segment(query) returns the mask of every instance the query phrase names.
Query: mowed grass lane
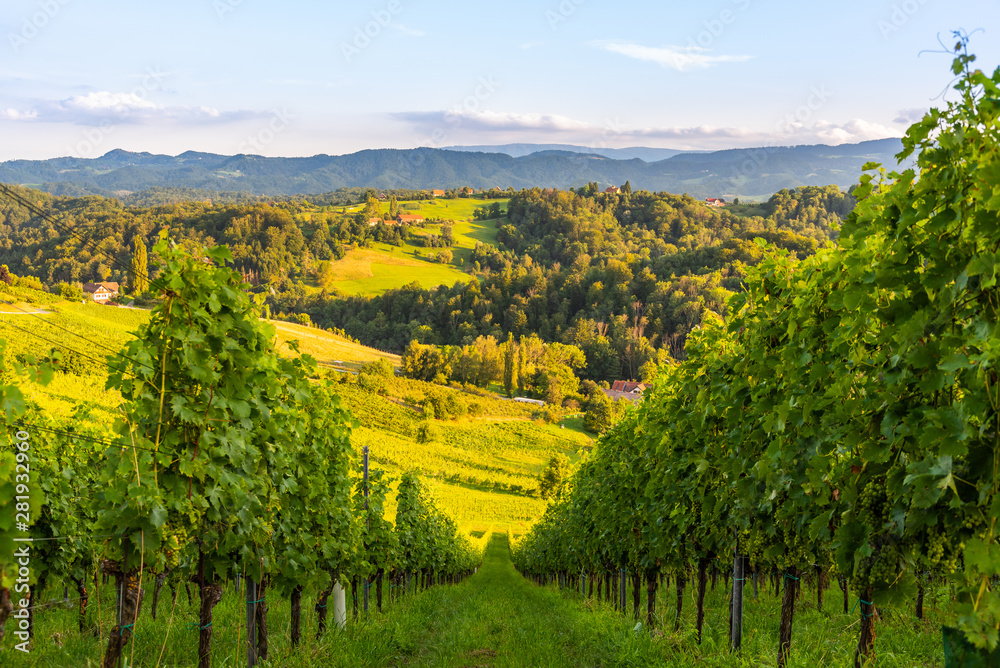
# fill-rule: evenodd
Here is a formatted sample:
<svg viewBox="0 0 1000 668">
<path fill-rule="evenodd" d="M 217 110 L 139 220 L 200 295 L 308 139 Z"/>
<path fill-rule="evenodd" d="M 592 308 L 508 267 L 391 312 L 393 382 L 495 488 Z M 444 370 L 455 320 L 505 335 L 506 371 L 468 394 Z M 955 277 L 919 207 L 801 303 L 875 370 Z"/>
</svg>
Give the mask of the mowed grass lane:
<svg viewBox="0 0 1000 668">
<path fill-rule="evenodd" d="M 495 534 L 478 573 L 459 585 L 432 588 L 411 600 L 389 617 L 370 626 L 357 626 L 345 632 L 347 642 L 336 651 L 322 657 L 323 664 L 337 666 L 576 667 L 627 665 L 622 659 L 629 656 L 651 656 L 649 634 L 633 632 L 630 623 L 608 610 L 592 611 L 552 588 L 537 587 L 522 577 L 512 567 L 506 534 Z"/>
</svg>

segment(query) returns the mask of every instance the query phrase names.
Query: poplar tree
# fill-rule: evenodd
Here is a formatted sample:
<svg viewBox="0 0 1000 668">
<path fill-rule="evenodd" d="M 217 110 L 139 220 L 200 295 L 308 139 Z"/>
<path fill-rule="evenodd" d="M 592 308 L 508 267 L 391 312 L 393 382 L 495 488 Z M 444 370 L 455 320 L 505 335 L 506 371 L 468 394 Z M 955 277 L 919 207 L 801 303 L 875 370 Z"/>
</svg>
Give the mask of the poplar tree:
<svg viewBox="0 0 1000 668">
<path fill-rule="evenodd" d="M 134 240 L 134 251 L 131 266 L 133 290 L 131 291 L 136 295 L 140 295 L 146 292 L 149 288 L 147 249 L 140 236 L 136 236 Z"/>
</svg>

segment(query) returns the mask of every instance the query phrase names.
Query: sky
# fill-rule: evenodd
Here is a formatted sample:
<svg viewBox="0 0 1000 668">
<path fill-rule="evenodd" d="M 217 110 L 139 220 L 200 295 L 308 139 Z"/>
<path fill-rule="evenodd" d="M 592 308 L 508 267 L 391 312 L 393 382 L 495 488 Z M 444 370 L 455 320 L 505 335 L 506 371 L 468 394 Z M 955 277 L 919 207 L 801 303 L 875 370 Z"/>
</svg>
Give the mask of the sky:
<svg viewBox="0 0 1000 668">
<path fill-rule="evenodd" d="M 980 68 L 991 71 L 1000 65 L 1000 3 L 996 0 L 845 0 L 838 2 L 743 0 L 609 2 L 605 0 L 481 0 L 474 2 L 421 0 L 5 0 L 0 7 L 0 160 L 98 156 L 115 149 L 176 155 L 186 151 L 277 156 L 337 155 L 366 149 L 514 143 L 567 143 L 599 148 L 639 146 L 700 150 L 770 145 L 836 144 L 899 136 L 929 108 L 950 100 L 952 31 L 965 30 Z"/>
</svg>

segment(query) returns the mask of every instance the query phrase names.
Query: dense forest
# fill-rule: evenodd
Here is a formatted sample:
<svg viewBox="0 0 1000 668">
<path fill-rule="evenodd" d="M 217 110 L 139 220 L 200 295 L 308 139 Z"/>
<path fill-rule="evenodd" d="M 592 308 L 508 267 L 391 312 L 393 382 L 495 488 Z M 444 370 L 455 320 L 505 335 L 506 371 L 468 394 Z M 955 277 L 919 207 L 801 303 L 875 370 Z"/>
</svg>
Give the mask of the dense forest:
<svg viewBox="0 0 1000 668">
<path fill-rule="evenodd" d="M 481 335 L 501 339 L 531 335 L 580 347 L 587 354 L 583 378 L 608 380 L 639 377 L 639 369 L 661 349 L 682 357 L 684 340 L 708 310 L 721 314 L 730 293 L 740 290 L 745 267 L 759 262 L 764 250 L 753 240 L 761 238 L 804 258 L 835 236 L 838 222 L 854 207 L 852 196 L 831 185 L 780 192 L 760 206 L 713 208 L 686 196 L 644 192 L 596 193 L 585 187 L 578 191 L 526 190 L 515 195 L 508 204 L 508 218 L 499 220 L 498 245 L 481 244 L 474 250 L 472 270 L 481 280 L 429 289 L 413 285 L 375 297 L 299 296 L 290 292 L 279 293 L 274 301 L 280 310 L 306 312 L 319 325 L 340 327 L 356 338 L 380 347 L 401 350 L 414 338 L 422 343 L 466 345 Z"/>
<path fill-rule="evenodd" d="M 316 325 L 339 328 L 366 344 L 402 352 L 413 339 L 424 344 L 467 346 L 483 335 L 499 342 L 536 334 L 543 341 L 577 346 L 587 357 L 579 377 L 598 381 L 640 377 L 640 368 L 663 351 L 680 358 L 687 334 L 700 323 L 706 311 L 721 313 L 730 294 L 741 289 L 745 268 L 759 262 L 764 251 L 756 240 L 761 238 L 803 259 L 835 237 L 838 223 L 855 206 L 853 197 L 834 186 L 782 190 L 761 204 L 712 207 L 685 195 L 632 191 L 628 184 L 617 194 L 601 192 L 595 183 L 575 190 L 531 189 L 511 194 L 506 217 L 496 219 L 497 244 L 478 244 L 472 255 L 468 281 L 429 289 L 415 284 L 380 295 L 345 297 L 316 283 L 318 266 L 341 257 L 346 249 L 377 240 L 394 244 L 408 238 L 407 227 L 367 224 L 376 209 L 372 191 L 356 193 L 354 201 L 368 204 L 354 213 L 345 211 L 346 194 L 274 202 L 218 203 L 199 201 L 140 207 L 101 197 L 66 198 L 24 189 L 18 191 L 53 212 L 56 223 L 32 217 L 19 205 L 0 200 L 0 261 L 16 275 L 34 275 L 54 289 L 59 283 L 114 280 L 129 288 L 128 272 L 137 240 L 149 246 L 163 227 L 180 243 L 228 244 L 237 267 L 256 291 L 267 292 L 272 312 L 307 314 Z M 477 215 L 492 215 L 487 201 Z"/>
</svg>

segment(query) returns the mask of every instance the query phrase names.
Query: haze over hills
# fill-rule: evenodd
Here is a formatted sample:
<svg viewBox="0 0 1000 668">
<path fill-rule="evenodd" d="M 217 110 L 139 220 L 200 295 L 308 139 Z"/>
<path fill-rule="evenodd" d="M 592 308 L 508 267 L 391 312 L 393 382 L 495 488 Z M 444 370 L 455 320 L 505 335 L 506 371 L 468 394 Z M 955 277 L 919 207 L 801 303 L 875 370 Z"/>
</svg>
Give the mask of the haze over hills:
<svg viewBox="0 0 1000 668">
<path fill-rule="evenodd" d="M 636 147 L 618 148 L 599 148 L 568 144 L 555 144 L 513 143 L 512 144 L 492 145 L 449 146 L 441 148 L 445 150 L 490 153 L 500 153 L 509 155 L 513 157 L 520 157 L 544 151 L 559 151 L 599 155 L 618 160 L 628 160 L 637 158 L 646 162 L 654 162 L 670 158 L 681 153 L 695 152 L 699 153 L 705 151 L 685 151 L 667 148 Z"/>
<path fill-rule="evenodd" d="M 298 158 L 241 155 L 230 156 L 190 151 L 174 156 L 113 150 L 96 159 L 64 157 L 45 160 L 17 160 L 0 163 L 0 181 L 32 186 L 58 194 L 97 194 L 107 196 L 157 187 L 236 191 L 266 196 L 324 193 L 347 187 L 400 188 L 484 188 L 577 187 L 594 181 L 603 187 L 631 182 L 633 189 L 686 193 L 696 197 L 765 197 L 782 189 L 808 185 L 837 185 L 845 189 L 857 183 L 863 164 L 871 160 L 895 167 L 894 155 L 902 149 L 900 139 L 884 139 L 853 144 L 735 149 L 704 153 L 681 153 L 651 163 L 635 157 L 624 161 L 600 155 L 560 150 L 545 150 L 517 157 L 505 154 L 424 148 L 367 150 L 340 156 L 320 155 Z"/>
</svg>

